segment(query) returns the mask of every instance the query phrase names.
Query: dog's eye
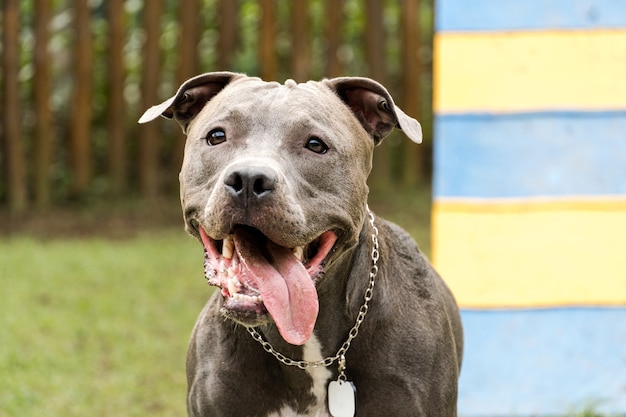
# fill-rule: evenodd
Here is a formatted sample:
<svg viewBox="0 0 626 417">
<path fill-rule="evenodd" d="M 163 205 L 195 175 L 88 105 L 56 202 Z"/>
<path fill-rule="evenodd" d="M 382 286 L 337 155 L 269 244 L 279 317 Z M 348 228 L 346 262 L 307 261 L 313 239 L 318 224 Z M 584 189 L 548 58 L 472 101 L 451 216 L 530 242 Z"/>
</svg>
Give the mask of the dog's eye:
<svg viewBox="0 0 626 417">
<path fill-rule="evenodd" d="M 329 150 L 328 146 L 319 138 L 314 136 L 310 138 L 305 146 L 305 148 L 309 149 L 309 150 L 318 154 L 324 154 Z"/>
<path fill-rule="evenodd" d="M 226 141 L 226 134 L 223 129 L 219 128 L 210 131 L 206 137 L 206 141 L 209 146 L 213 146 L 218 145 Z"/>
</svg>

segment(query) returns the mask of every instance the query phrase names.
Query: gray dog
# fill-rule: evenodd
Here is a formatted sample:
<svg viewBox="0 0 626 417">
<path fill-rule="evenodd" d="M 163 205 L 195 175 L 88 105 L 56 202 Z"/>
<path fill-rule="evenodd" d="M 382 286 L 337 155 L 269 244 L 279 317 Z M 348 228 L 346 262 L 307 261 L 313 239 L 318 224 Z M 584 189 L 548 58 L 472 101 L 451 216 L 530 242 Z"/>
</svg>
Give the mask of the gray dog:
<svg viewBox="0 0 626 417">
<path fill-rule="evenodd" d="M 368 78 L 340 78 L 297 84 L 289 79 L 284 85 L 228 72 L 206 73 L 186 81 L 172 98 L 145 111 L 140 124 L 162 116 L 176 119 L 187 135 L 184 160 L 180 176 L 180 191 L 186 230 L 203 244 L 205 254 L 204 271 L 209 284 L 219 287 L 201 313 L 193 331 L 187 357 L 188 395 L 187 407 L 189 416 L 455 416 L 463 342 L 460 315 L 452 294 L 407 233 L 395 225 L 373 215 L 367 207 L 368 179 L 374 147 L 396 126 L 415 142 L 421 142 L 421 126 L 399 109 L 383 86 Z"/>
</svg>

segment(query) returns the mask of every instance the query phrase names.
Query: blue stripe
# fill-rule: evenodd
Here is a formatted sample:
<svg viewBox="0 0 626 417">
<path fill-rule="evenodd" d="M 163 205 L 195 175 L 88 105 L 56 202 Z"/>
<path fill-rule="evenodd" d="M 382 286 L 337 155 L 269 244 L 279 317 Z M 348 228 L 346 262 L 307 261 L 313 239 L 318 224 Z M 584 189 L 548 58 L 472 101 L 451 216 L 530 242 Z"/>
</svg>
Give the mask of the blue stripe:
<svg viewBox="0 0 626 417">
<path fill-rule="evenodd" d="M 434 135 L 434 198 L 448 197 L 473 198 L 509 198 L 555 196 L 626 196 L 626 111 L 611 112 L 568 112 L 491 115 L 444 115 L 435 117 Z"/>
<path fill-rule="evenodd" d="M 620 0 L 469 0 L 436 0 L 435 25 L 437 31 L 492 31 L 515 30 L 570 29 L 589 29 L 626 27 L 626 1 Z"/>
<path fill-rule="evenodd" d="M 460 381 L 459 402 L 459 416 L 562 415 L 591 406 L 598 412 L 609 414 L 626 413 L 626 308 L 600 309 L 557 309 L 505 311 L 462 311 L 465 335 L 465 352 Z"/>
</svg>

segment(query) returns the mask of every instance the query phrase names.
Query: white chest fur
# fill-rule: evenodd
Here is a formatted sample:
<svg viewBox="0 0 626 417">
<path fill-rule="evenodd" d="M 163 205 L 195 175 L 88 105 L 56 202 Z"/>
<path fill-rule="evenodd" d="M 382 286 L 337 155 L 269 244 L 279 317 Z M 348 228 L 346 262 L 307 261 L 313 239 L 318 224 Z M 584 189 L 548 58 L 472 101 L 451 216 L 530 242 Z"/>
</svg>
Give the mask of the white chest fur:
<svg viewBox="0 0 626 417">
<path fill-rule="evenodd" d="M 316 368 L 310 368 L 305 371 L 311 376 L 313 382 L 312 393 L 317 400 L 317 406 L 320 409 L 325 410 L 327 391 L 327 384 L 332 375 L 329 369 L 325 367 L 318 367 Z M 317 338 L 314 333 L 303 347 L 303 359 L 306 361 L 313 362 L 323 360 L 324 358 L 321 353 L 321 346 Z"/>
<path fill-rule="evenodd" d="M 273 413 L 267 416 L 270 417 L 332 417 L 325 409 L 317 410 L 313 411 L 305 415 L 296 413 L 295 411 L 288 407 L 286 407 L 277 413 Z"/>
<path fill-rule="evenodd" d="M 310 368 L 304 371 L 308 373 L 312 379 L 313 383 L 311 394 L 316 398 L 316 402 L 309 410 L 308 414 L 298 414 L 293 409 L 286 407 L 279 412 L 270 414 L 268 417 L 330 417 L 326 409 L 327 386 L 332 374 L 326 367 L 319 367 L 315 368 Z M 311 362 L 315 362 L 324 359 L 321 353 L 321 346 L 317 338 L 314 333 L 303 347 L 303 360 Z"/>
</svg>

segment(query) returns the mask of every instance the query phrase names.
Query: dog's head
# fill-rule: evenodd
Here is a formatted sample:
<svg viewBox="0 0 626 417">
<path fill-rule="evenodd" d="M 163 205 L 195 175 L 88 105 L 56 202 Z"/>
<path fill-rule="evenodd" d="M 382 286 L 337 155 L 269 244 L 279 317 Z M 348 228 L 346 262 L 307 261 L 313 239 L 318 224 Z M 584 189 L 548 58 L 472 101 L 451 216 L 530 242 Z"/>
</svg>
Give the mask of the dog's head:
<svg viewBox="0 0 626 417">
<path fill-rule="evenodd" d="M 181 199 L 187 231 L 199 239 L 205 248 L 205 274 L 211 284 L 220 287 L 224 300 L 222 313 L 244 325 L 255 326 L 273 320 L 284 339 L 291 344 L 300 345 L 310 338 L 318 313 L 317 283 L 323 281 L 323 271 L 346 250 L 356 245 L 366 215 L 367 177 L 371 169 L 373 148 L 395 127 L 400 127 L 414 142 L 421 142 L 421 126 L 401 111 L 383 86 L 367 78 L 340 78 L 297 84 L 290 80 L 283 85 L 229 72 L 202 74 L 185 82 L 172 98 L 145 111 L 139 122 L 144 123 L 161 116 L 176 119 L 187 136 L 183 165 L 180 175 Z"/>
</svg>

